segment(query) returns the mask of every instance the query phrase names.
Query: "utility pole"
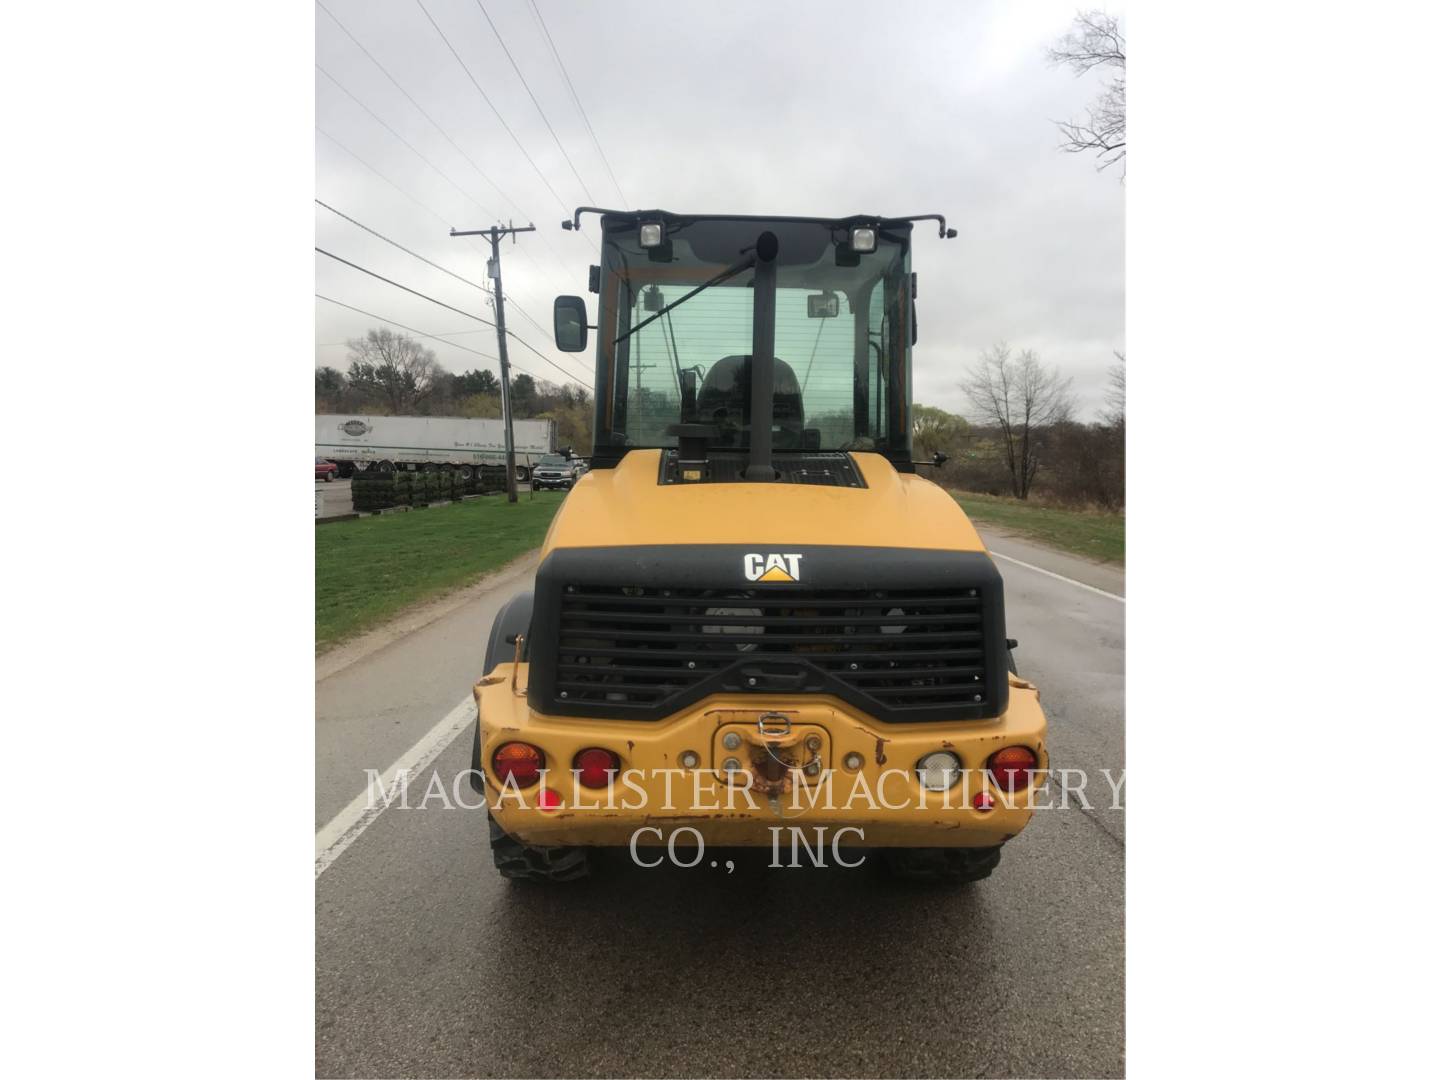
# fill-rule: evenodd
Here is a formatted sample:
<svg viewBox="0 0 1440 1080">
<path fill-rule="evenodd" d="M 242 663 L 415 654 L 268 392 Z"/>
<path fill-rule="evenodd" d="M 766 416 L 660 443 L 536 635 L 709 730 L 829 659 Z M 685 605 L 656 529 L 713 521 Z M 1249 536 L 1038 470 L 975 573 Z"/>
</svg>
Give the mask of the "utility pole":
<svg viewBox="0 0 1440 1080">
<path fill-rule="evenodd" d="M 482 230 L 458 231 L 452 227 L 450 233 L 451 237 L 481 235 L 489 239 L 492 251 L 487 272 L 494 283 L 494 295 L 501 378 L 502 411 L 505 440 L 506 482 L 507 499 L 512 504 L 517 502 L 513 424 L 510 394 L 510 381 L 499 246 L 501 238 L 506 235 L 512 235 L 535 230 L 533 224 L 523 227 L 514 227 L 512 222 L 508 227 L 498 225 Z M 532 475 L 531 490 L 533 497 L 534 483 Z"/>
</svg>

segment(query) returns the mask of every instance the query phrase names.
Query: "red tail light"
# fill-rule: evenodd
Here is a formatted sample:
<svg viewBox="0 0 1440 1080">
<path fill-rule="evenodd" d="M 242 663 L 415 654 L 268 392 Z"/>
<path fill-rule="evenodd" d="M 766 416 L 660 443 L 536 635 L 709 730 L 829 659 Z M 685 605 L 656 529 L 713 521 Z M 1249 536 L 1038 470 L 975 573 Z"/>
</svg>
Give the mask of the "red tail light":
<svg viewBox="0 0 1440 1080">
<path fill-rule="evenodd" d="M 493 769 L 502 786 L 508 781 L 520 788 L 530 787 L 539 781 L 545 762 L 543 752 L 536 747 L 522 742 L 508 742 L 497 748 L 492 759 Z"/>
<path fill-rule="evenodd" d="M 614 775 L 619 771 L 620 760 L 617 754 L 602 748 L 587 748 L 577 753 L 573 761 L 572 768 L 577 774 L 579 783 L 586 788 L 604 788 L 609 786 Z"/>
<path fill-rule="evenodd" d="M 1025 746 L 1012 746 L 1003 749 L 991 756 L 987 765 L 992 777 L 997 785 L 1007 791 L 1013 792 L 1028 786 L 1038 763 L 1035 753 Z"/>
</svg>

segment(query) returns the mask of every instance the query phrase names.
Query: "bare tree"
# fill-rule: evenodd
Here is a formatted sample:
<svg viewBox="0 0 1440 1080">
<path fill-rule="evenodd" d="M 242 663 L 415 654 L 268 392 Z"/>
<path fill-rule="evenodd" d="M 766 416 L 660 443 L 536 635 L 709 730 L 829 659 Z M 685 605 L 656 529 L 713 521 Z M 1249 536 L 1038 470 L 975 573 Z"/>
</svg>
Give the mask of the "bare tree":
<svg viewBox="0 0 1440 1080">
<path fill-rule="evenodd" d="M 1020 499 L 1028 498 L 1033 480 L 1040 467 L 1039 444 L 1044 434 L 1056 424 L 1069 419 L 1072 407 L 1069 378 L 1062 379 L 1057 369 L 1046 369 L 1032 350 L 1024 350 L 1014 357 L 1008 345 L 1000 343 L 981 356 L 960 386 L 975 407 L 977 423 L 998 429 L 1013 494 Z"/>
<path fill-rule="evenodd" d="M 415 407 L 435 390 L 439 378 L 444 372 L 432 351 L 406 335 L 387 329 L 370 329 L 364 339 L 348 339 L 351 384 L 369 389 L 383 400 L 394 416 L 414 411 Z"/>
<path fill-rule="evenodd" d="M 1126 370 L 1124 353 L 1115 351 L 1117 362 L 1108 369 L 1109 388 L 1106 393 L 1106 408 L 1102 414 L 1103 421 L 1109 426 L 1123 432 L 1125 423 Z"/>
<path fill-rule="evenodd" d="M 1077 15 L 1068 34 L 1048 51 L 1051 63 L 1068 65 L 1078 77 L 1098 67 L 1118 68 L 1120 74 L 1102 83 L 1100 94 L 1088 108 L 1084 120 L 1056 121 L 1064 138 L 1061 149 L 1071 153 L 1095 152 L 1101 161 L 1097 168 L 1102 170 L 1117 162 L 1123 162 L 1126 155 L 1125 56 L 1126 42 L 1118 18 L 1098 9 Z"/>
</svg>

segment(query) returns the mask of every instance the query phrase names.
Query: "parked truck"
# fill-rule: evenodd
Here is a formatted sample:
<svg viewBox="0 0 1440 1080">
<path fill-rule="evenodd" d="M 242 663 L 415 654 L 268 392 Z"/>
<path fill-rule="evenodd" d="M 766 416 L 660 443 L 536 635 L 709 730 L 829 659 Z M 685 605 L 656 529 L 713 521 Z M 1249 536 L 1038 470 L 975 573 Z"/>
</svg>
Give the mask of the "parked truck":
<svg viewBox="0 0 1440 1080">
<path fill-rule="evenodd" d="M 376 416 L 345 414 L 328 414 L 315 416 L 315 450 L 317 457 L 335 462 L 342 478 L 350 478 L 357 470 L 378 469 L 455 467 L 467 481 L 480 465 L 505 465 L 504 421 L 498 419 L 410 416 Z M 527 481 L 533 467 L 542 457 L 555 454 L 555 425 L 552 419 L 514 420 L 513 425 L 517 480 Z"/>
</svg>

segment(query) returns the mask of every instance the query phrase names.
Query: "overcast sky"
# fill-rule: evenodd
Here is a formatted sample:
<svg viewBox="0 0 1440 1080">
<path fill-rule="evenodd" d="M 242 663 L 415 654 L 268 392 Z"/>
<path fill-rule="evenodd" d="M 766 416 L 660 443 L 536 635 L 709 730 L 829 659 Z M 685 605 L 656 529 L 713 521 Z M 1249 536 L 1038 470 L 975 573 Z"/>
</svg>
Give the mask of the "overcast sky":
<svg viewBox="0 0 1440 1080">
<path fill-rule="evenodd" d="M 594 217 L 579 236 L 558 224 L 578 204 L 714 213 L 821 215 L 944 213 L 959 237 L 941 242 L 928 226 L 916 228 L 912 265 L 920 274 L 915 400 L 967 413 L 958 380 L 983 350 L 1003 339 L 1072 375 L 1081 417 L 1091 418 L 1103 402 L 1106 369 L 1124 346 L 1124 189 L 1115 168 L 1097 174 L 1092 158 L 1060 153 L 1054 121 L 1078 114 L 1099 89 L 1099 72 L 1079 78 L 1046 62 L 1045 48 L 1066 31 L 1077 7 L 1073 0 L 822 3 L 535 0 L 615 175 L 617 190 L 572 100 L 528 0 L 483 0 L 487 10 L 573 164 L 573 173 L 475 0 L 422 0 L 500 115 L 490 109 L 415 0 L 322 0 L 394 79 L 394 84 L 318 5 L 316 93 L 316 196 L 357 221 L 474 282 L 485 280 L 482 247 L 447 236 L 448 227 L 479 228 L 509 218 L 541 229 L 504 248 L 505 295 L 544 330 L 507 305 L 509 327 L 551 360 L 512 345 L 511 366 L 559 382 L 564 371 L 591 382 L 591 356 L 556 352 L 549 334 L 551 300 L 560 292 L 586 294 L 586 267 L 596 259 Z M 494 331 L 316 255 L 316 292 L 493 356 Z M 316 245 L 459 308 L 493 317 L 477 291 L 316 206 Z M 380 322 L 316 299 L 316 365 L 348 366 L 343 342 Z M 497 366 L 494 361 L 427 339 L 448 370 Z"/>
</svg>

